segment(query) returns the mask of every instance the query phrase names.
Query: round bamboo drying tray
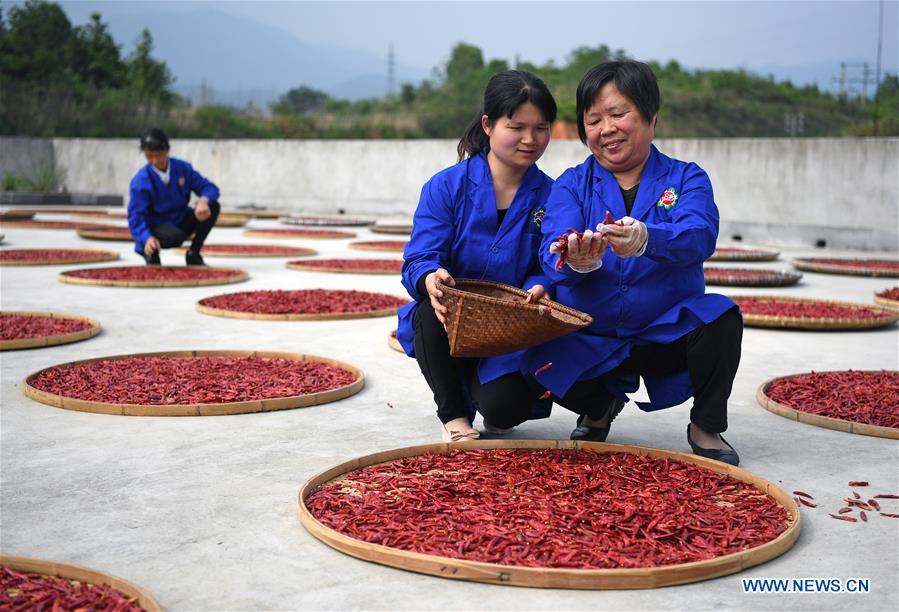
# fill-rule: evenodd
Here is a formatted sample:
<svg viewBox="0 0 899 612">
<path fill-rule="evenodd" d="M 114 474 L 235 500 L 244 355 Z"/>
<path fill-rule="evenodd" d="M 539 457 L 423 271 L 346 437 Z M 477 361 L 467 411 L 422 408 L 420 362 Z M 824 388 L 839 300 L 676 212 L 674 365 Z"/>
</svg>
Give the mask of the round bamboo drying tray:
<svg viewBox="0 0 899 612">
<path fill-rule="evenodd" d="M 98 211 L 77 210 L 69 212 L 69 216 L 80 217 L 92 217 L 97 218 L 120 219 L 127 219 L 127 213 L 119 211 L 108 211 L 102 210 Z"/>
<path fill-rule="evenodd" d="M 864 266 L 866 262 L 883 262 L 887 261 L 899 265 L 899 260 L 884 260 L 846 259 L 841 261 L 851 262 L 857 264 L 850 266 L 820 263 L 816 263 L 820 259 L 808 258 L 797 258 L 792 261 L 792 265 L 800 270 L 822 273 L 843 275 L 877 277 L 895 278 L 899 278 L 899 267 L 894 270 L 873 268 Z M 836 260 L 839 258 L 828 258 Z"/>
<path fill-rule="evenodd" d="M 341 320 L 367 318 L 374 318 L 395 315 L 400 307 L 389 308 L 370 311 L 322 313 L 256 313 L 223 309 L 203 305 L 198 301 L 195 305 L 196 310 L 202 314 L 227 318 L 274 321 L 288 321 Z"/>
<path fill-rule="evenodd" d="M 109 241 L 133 242 L 134 239 L 128 228 L 118 228 L 113 228 L 100 230 L 78 229 L 77 233 L 79 237 L 87 239 Z"/>
<path fill-rule="evenodd" d="M 709 259 L 709 261 L 772 261 L 778 259 L 780 252 L 775 250 L 761 247 L 749 247 L 741 245 L 720 245 Z"/>
<path fill-rule="evenodd" d="M 28 266 L 49 265 L 72 264 L 103 262 L 118 260 L 120 257 L 118 253 L 114 251 L 95 249 L 14 249 L 18 251 L 45 251 L 49 250 L 66 251 L 91 251 L 93 255 L 74 258 L 63 258 L 63 257 L 44 259 L 16 260 L 4 261 L 0 258 L 0 266 Z"/>
<path fill-rule="evenodd" d="M 73 277 L 69 274 L 78 270 L 59 273 L 58 280 L 64 283 L 97 286 L 108 286 L 138 288 L 170 288 L 204 286 L 231 284 L 245 281 L 250 277 L 246 271 L 234 268 L 214 268 L 218 270 L 228 270 L 234 273 L 230 276 L 222 278 L 205 278 L 174 280 L 141 280 L 97 279 Z M 160 268 L 169 268 L 182 269 L 182 266 L 156 266 Z M 141 266 L 121 266 L 121 268 L 144 268 Z M 116 267 L 102 268 L 104 270 L 116 269 Z M 197 266 L 197 269 L 207 269 L 209 268 Z"/>
<path fill-rule="evenodd" d="M 29 557 L 6 554 L 0 554 L 0 565 L 5 566 L 15 571 L 35 573 L 92 584 L 98 586 L 107 585 L 131 597 L 136 598 L 138 605 L 148 612 L 162 612 L 163 609 L 153 596 L 143 588 L 131 582 L 115 576 L 77 565 Z"/>
<path fill-rule="evenodd" d="M 348 244 L 349 248 L 358 250 L 373 251 L 398 252 L 403 252 L 407 241 L 361 241 Z"/>
<path fill-rule="evenodd" d="M 230 209 L 221 211 L 223 214 L 245 216 L 249 218 L 268 219 L 277 219 L 290 215 L 290 211 L 280 211 L 260 209 L 259 210 L 249 209 L 237 209 L 235 210 Z"/>
<path fill-rule="evenodd" d="M 311 229 L 306 232 L 299 231 L 292 229 L 250 229 L 244 231 L 243 235 L 249 237 L 274 238 L 294 239 L 298 240 L 313 239 L 339 239 L 352 238 L 356 237 L 356 233 L 337 230 L 329 230 Z"/>
<path fill-rule="evenodd" d="M 29 220 L 33 218 L 36 213 L 32 211 L 18 210 L 9 210 L 0 212 L 0 222 L 23 220 Z"/>
<path fill-rule="evenodd" d="M 896 309 L 899 309 L 899 300 L 892 299 L 875 294 L 874 298 L 874 302 L 881 305 Z"/>
<path fill-rule="evenodd" d="M 405 354 L 405 352 L 397 338 L 397 330 L 392 330 L 388 336 L 388 346 L 394 350 Z"/>
<path fill-rule="evenodd" d="M 5 237 L 5 234 L 1 233 L 0 234 L 0 242 L 2 242 Z"/>
<path fill-rule="evenodd" d="M 802 423 L 814 426 L 843 432 L 892 439 L 899 439 L 899 429 L 855 422 L 801 411 L 775 401 L 768 397 L 766 392 L 770 384 L 781 377 L 775 377 L 760 384 L 756 393 L 756 399 L 763 408 L 777 415 Z"/>
<path fill-rule="evenodd" d="M 0 340 L 0 351 L 52 346 L 76 342 L 94 337 L 100 332 L 101 328 L 99 321 L 85 316 L 51 312 L 27 311 L 0 311 L 4 314 L 9 314 L 22 316 L 63 319 L 72 319 L 90 322 L 91 327 L 87 329 L 64 334 L 27 338 Z"/>
<path fill-rule="evenodd" d="M 202 250 L 202 256 L 207 257 L 251 258 L 261 258 L 304 257 L 318 255 L 316 250 L 304 247 L 295 247 L 279 245 L 257 245 L 243 244 L 239 245 L 213 244 L 205 244 Z M 265 252 L 253 252 L 217 250 L 223 247 L 226 249 L 231 246 L 264 246 L 272 249 Z M 187 253 L 188 247 L 177 247 L 177 251 L 183 253 Z"/>
<path fill-rule="evenodd" d="M 756 270 L 748 268 L 727 268 L 708 266 L 703 269 L 706 285 L 771 287 L 780 286 L 788 286 L 797 284 L 802 277 L 802 273 L 773 270 Z"/>
<path fill-rule="evenodd" d="M 480 440 L 455 444 L 439 443 L 394 449 L 356 458 L 319 473 L 303 485 L 298 495 L 298 512 L 301 523 L 312 535 L 340 551 L 364 560 L 412 571 L 450 578 L 497 584 L 547 588 L 614 589 L 651 588 L 698 581 L 738 572 L 776 557 L 789 550 L 799 535 L 800 515 L 798 506 L 788 494 L 775 485 L 745 470 L 691 454 L 627 445 L 560 440 Z M 750 484 L 774 498 L 787 511 L 789 527 L 773 540 L 757 547 L 704 561 L 649 568 L 584 570 L 528 567 L 494 564 L 409 552 L 352 538 L 323 525 L 308 510 L 305 503 L 310 494 L 320 486 L 357 469 L 398 459 L 428 453 L 445 453 L 456 448 L 468 449 L 524 448 L 531 449 L 585 449 L 600 452 L 623 452 L 654 457 L 665 457 L 687 463 L 695 464 Z"/>
<path fill-rule="evenodd" d="M 12 221 L 3 221 L 2 226 L 7 227 L 30 229 L 61 230 L 81 230 L 114 229 L 118 227 L 112 225 L 88 222 L 76 221 L 52 221 L 30 220 L 16 220 Z"/>
<path fill-rule="evenodd" d="M 744 326 L 757 327 L 811 330 L 858 330 L 871 329 L 889 326 L 899 321 L 899 314 L 889 309 L 869 304 L 853 302 L 782 296 L 760 295 L 735 295 L 730 298 L 737 302 L 742 299 L 764 300 L 829 304 L 869 309 L 889 314 L 889 317 L 864 319 L 860 318 L 800 317 L 750 314 L 743 313 Z"/>
<path fill-rule="evenodd" d="M 411 234 L 413 228 L 412 224 L 374 224 L 369 227 L 370 231 L 374 233 L 391 234 L 402 234 L 407 235 Z"/>
<path fill-rule="evenodd" d="M 98 402 L 73 398 L 50 393 L 32 387 L 30 383 L 42 370 L 28 375 L 22 385 L 23 393 L 32 400 L 59 408 L 84 412 L 129 416 L 213 416 L 272 411 L 308 407 L 337 401 L 358 393 L 364 387 L 364 374 L 359 368 L 338 360 L 314 355 L 287 352 L 223 350 L 194 350 L 190 351 L 170 351 L 109 356 L 70 362 L 51 367 L 68 366 L 84 363 L 139 357 L 250 357 L 316 361 L 349 370 L 357 379 L 349 385 L 326 391 L 303 395 L 246 401 L 218 403 L 156 405 Z"/>
<path fill-rule="evenodd" d="M 292 215 L 279 218 L 279 222 L 288 225 L 311 226 L 356 226 L 360 227 L 369 226 L 373 224 L 376 220 L 368 218 L 354 216 L 334 215 Z"/>
<path fill-rule="evenodd" d="M 241 227 L 245 226 L 249 219 L 242 215 L 236 215 L 222 214 L 220 213 L 216 220 L 215 227 Z"/>
<path fill-rule="evenodd" d="M 384 275 L 397 275 L 401 273 L 401 270 L 390 269 L 385 267 L 383 268 L 345 268 L 337 266 L 317 266 L 315 260 L 295 262 L 287 262 L 286 267 L 290 269 L 305 271 L 318 272 L 355 274 Z M 396 260 L 397 263 L 402 264 L 402 260 Z M 364 260 L 352 260 L 355 261 L 366 261 Z"/>
</svg>

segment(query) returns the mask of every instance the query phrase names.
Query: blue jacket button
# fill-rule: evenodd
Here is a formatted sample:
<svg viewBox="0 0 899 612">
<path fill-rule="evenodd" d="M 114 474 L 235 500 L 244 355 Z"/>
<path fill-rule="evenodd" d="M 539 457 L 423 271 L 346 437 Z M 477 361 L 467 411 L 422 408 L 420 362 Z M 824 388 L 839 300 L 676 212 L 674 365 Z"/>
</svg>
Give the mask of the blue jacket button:
<svg viewBox="0 0 899 612">
<path fill-rule="evenodd" d="M 626 285 L 622 285 L 621 287 L 621 291 L 623 292 L 627 292 L 628 290 L 628 286 Z"/>
</svg>

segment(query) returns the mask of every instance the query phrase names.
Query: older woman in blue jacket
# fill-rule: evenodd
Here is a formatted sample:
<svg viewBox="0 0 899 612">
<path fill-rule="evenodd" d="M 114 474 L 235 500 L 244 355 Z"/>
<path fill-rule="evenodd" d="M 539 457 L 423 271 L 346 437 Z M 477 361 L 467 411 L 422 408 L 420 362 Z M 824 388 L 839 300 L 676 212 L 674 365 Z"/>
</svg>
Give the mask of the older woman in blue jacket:
<svg viewBox="0 0 899 612">
<path fill-rule="evenodd" d="M 538 383 L 551 391 L 554 401 L 581 413 L 571 439 L 605 441 L 612 421 L 643 377 L 651 401 L 640 408 L 653 410 L 676 405 L 694 397 L 686 436 L 694 453 L 737 465 L 738 454 L 719 434 L 727 429 L 727 402 L 740 359 L 742 320 L 736 305 L 726 296 L 705 293 L 703 262 L 712 255 L 717 240 L 719 217 L 708 175 L 698 165 L 666 157 L 652 143 L 661 98 L 655 76 L 647 65 L 632 61 L 599 64 L 586 73 L 578 86 L 576 102 L 579 134 L 592 153 L 583 163 L 564 172 L 555 182 L 543 219 L 542 266 L 556 284 L 556 300 L 591 314 L 595 322 L 585 329 L 529 351 L 526 364 L 530 373 L 551 360 L 554 366 L 539 374 Z M 590 409 L 582 409 L 584 397 L 595 398 Z M 567 228 L 588 228 L 581 234 L 567 232 Z"/>
<path fill-rule="evenodd" d="M 437 279 L 451 287 L 455 277 L 491 280 L 525 288 L 538 300 L 543 294 L 546 281 L 537 259 L 544 205 L 553 181 L 535 166 L 547 146 L 557 106 L 547 86 L 532 73 L 510 70 L 493 76 L 486 87 L 483 106 L 458 145 L 459 163 L 435 175 L 424 185 L 414 219 L 412 235 L 405 249 L 402 282 L 414 301 L 400 310 L 397 337 L 407 354 L 416 358 L 424 377 L 433 392 L 444 440 L 459 441 L 480 437 L 469 419 L 472 402 L 483 415 L 487 431 L 501 433 L 529 418 L 535 397 L 520 372 L 521 353 L 478 359 L 455 358 L 450 356 L 444 316 L 447 310 L 439 301 L 444 295 L 436 286 Z"/>
</svg>

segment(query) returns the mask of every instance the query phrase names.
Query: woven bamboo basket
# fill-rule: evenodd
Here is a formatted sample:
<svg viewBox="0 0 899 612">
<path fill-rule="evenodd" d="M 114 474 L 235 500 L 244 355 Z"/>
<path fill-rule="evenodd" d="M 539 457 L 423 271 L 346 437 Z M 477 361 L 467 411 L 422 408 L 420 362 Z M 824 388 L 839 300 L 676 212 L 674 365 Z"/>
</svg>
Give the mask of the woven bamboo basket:
<svg viewBox="0 0 899 612">
<path fill-rule="evenodd" d="M 185 350 L 110 356 L 81 360 L 58 365 L 53 367 L 66 366 L 99 361 L 123 359 L 133 357 L 179 357 L 183 358 L 224 356 L 229 357 L 251 357 L 316 361 L 340 367 L 353 373 L 357 377 L 349 385 L 319 392 L 302 395 L 232 402 L 181 404 L 147 404 L 111 403 L 79 399 L 47 392 L 33 387 L 30 383 L 43 369 L 26 376 L 22 386 L 23 393 L 32 400 L 55 407 L 75 411 L 128 416 L 216 416 L 303 408 L 337 401 L 358 393 L 364 387 L 364 373 L 358 368 L 342 361 L 314 355 L 288 352 L 229 350 Z"/>
<path fill-rule="evenodd" d="M 529 294 L 523 290 L 497 282 L 465 279 L 456 279 L 455 287 L 450 287 L 438 281 L 438 289 L 443 292 L 442 304 L 447 307 L 446 323 L 451 355 L 459 357 L 481 357 L 501 355 L 543 343 L 584 327 L 592 323 L 591 316 L 543 297 L 535 304 L 524 303 Z"/>
<path fill-rule="evenodd" d="M 740 245 L 720 245 L 709 259 L 709 261 L 771 261 L 776 260 L 779 256 L 779 251 L 761 247 L 752 247 Z"/>
<path fill-rule="evenodd" d="M 797 258 L 792 261 L 793 266 L 800 270 L 822 273 L 844 275 L 878 277 L 899 278 L 899 261 L 885 260 L 848 259 L 842 260 L 853 265 L 840 265 L 821 263 L 817 259 L 807 258 Z M 885 262 L 897 265 L 895 269 L 878 269 L 865 264 L 874 262 L 881 263 Z"/>
<path fill-rule="evenodd" d="M 150 593 L 143 588 L 131 582 L 115 576 L 78 565 L 36 558 L 5 554 L 0 554 L 0 565 L 7 567 L 15 571 L 33 573 L 86 583 L 99 586 L 107 585 L 135 599 L 137 604 L 148 612 L 162 612 L 163 608 Z"/>
<path fill-rule="evenodd" d="M 746 296 L 729 296 L 736 302 L 743 299 L 765 300 L 791 302 L 801 302 L 821 304 L 830 304 L 863 308 L 891 315 L 880 318 L 872 318 L 868 319 L 858 318 L 800 317 L 751 314 L 743 313 L 744 325 L 748 327 L 758 327 L 809 330 L 858 330 L 871 329 L 889 326 L 899 321 L 899 312 L 869 304 L 853 302 L 782 296 L 762 295 Z"/>
<path fill-rule="evenodd" d="M 788 286 L 797 284 L 802 277 L 802 273 L 772 270 L 755 270 L 747 268 L 731 268 L 705 267 L 704 272 L 705 281 L 707 285 L 735 286 L 756 286 L 763 287 Z M 742 273 L 747 272 L 758 273 L 748 277 Z"/>
<path fill-rule="evenodd" d="M 439 443 L 388 450 L 350 460 L 319 473 L 304 484 L 299 492 L 297 508 L 300 522 L 312 535 L 331 547 L 363 560 L 411 571 L 447 578 L 503 585 L 549 588 L 584 589 L 645 589 L 694 582 L 734 573 L 765 562 L 786 552 L 793 546 L 800 533 L 800 510 L 791 496 L 774 484 L 748 471 L 716 461 L 685 453 L 628 445 L 587 442 L 546 440 L 480 440 L 453 444 Z M 550 449 L 584 449 L 599 452 L 622 452 L 656 458 L 666 458 L 697 465 L 747 483 L 771 496 L 787 513 L 787 529 L 774 539 L 757 547 L 702 561 L 646 568 L 582 569 L 527 567 L 483 562 L 418 553 L 355 539 L 326 526 L 315 518 L 306 506 L 306 500 L 316 489 L 357 469 L 426 453 L 446 453 L 456 449 L 492 449 L 497 448 Z"/>
<path fill-rule="evenodd" d="M 59 265 L 102 262 L 118 260 L 120 258 L 118 252 L 98 249 L 16 249 L 20 251 L 39 251 L 54 250 L 63 251 L 67 250 L 90 251 L 91 255 L 86 255 L 74 258 L 67 258 L 59 256 L 42 259 L 38 258 L 4 261 L 0 258 L 0 266 L 26 266 Z"/>
<path fill-rule="evenodd" d="M 302 226 L 353 226 L 362 227 L 371 225 L 376 221 L 372 218 L 352 216 L 336 215 L 292 215 L 279 218 L 279 222 L 287 225 Z"/>
<path fill-rule="evenodd" d="M 33 317 L 82 320 L 87 322 L 92 326 L 86 329 L 69 333 L 46 336 L 0 340 L 0 351 L 26 349 L 60 345 L 76 342 L 94 337 L 100 333 L 101 327 L 99 321 L 85 316 L 51 312 L 19 311 L 2 311 L 3 314 L 8 314 Z"/>
<path fill-rule="evenodd" d="M 776 377 L 761 383 L 757 389 L 756 398 L 759 404 L 765 409 L 775 414 L 801 423 L 842 432 L 892 439 L 899 439 L 899 429 L 857 422 L 805 412 L 775 401 L 766 395 L 770 385 L 776 380 L 784 377 Z"/>
</svg>

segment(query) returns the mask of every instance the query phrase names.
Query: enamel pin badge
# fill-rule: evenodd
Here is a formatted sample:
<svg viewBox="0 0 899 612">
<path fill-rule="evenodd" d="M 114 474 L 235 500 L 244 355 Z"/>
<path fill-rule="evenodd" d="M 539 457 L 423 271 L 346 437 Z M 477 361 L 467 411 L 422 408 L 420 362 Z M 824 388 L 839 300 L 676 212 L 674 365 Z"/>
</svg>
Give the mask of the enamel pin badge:
<svg viewBox="0 0 899 612">
<path fill-rule="evenodd" d="M 673 186 L 667 188 L 661 195 L 656 204 L 658 206 L 663 207 L 668 210 L 675 206 L 679 198 L 679 194 Z"/>
</svg>

